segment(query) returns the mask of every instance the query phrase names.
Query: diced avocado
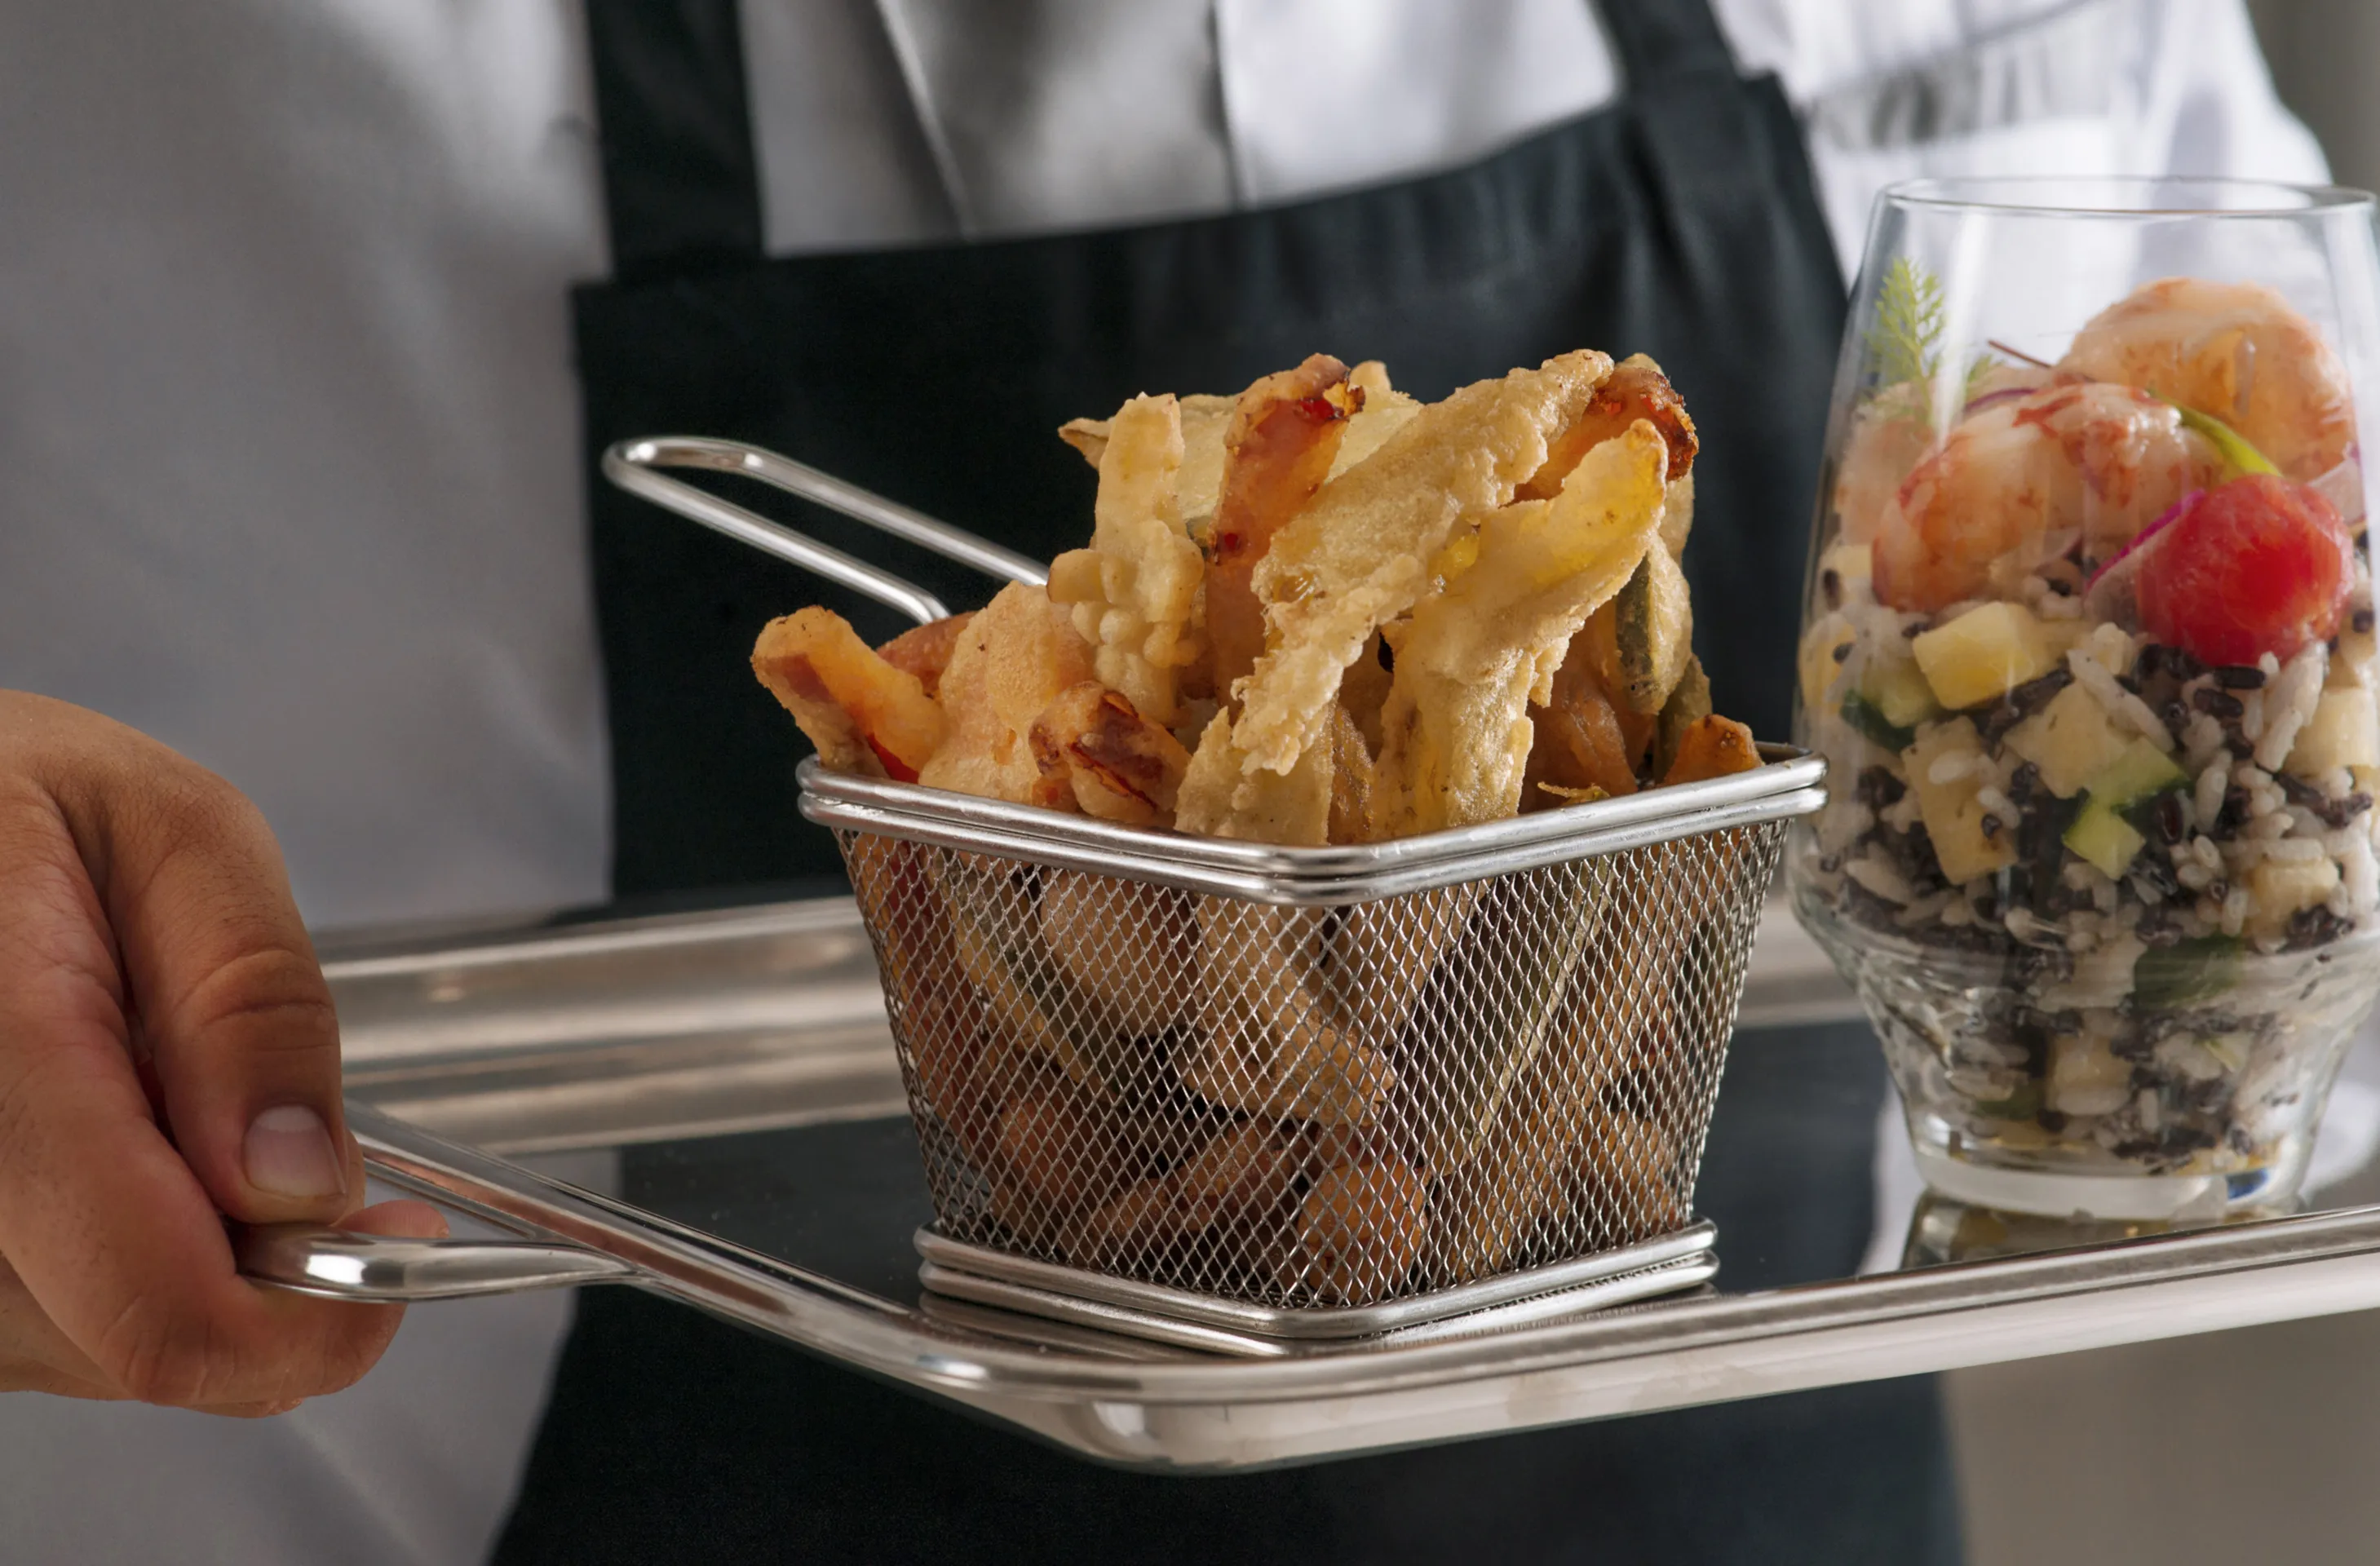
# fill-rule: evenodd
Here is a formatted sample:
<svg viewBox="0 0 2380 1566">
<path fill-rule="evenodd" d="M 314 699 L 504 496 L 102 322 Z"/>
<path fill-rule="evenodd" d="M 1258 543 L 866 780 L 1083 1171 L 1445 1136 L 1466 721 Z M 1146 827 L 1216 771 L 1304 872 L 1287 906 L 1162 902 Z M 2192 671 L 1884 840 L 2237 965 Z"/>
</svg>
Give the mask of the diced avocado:
<svg viewBox="0 0 2380 1566">
<path fill-rule="evenodd" d="M 2066 799 L 2079 793 L 2123 755 L 2127 744 L 2097 700 L 2079 685 L 2070 685 L 2055 696 L 2042 710 L 2014 726 L 2003 740 L 2004 747 L 2038 767 L 2044 783 L 2057 795 Z"/>
<path fill-rule="evenodd" d="M 1847 694 L 1840 706 L 1840 714 L 1850 727 L 1884 749 L 1899 751 L 1907 747 L 1914 738 L 1913 730 L 1891 722 L 1873 702 L 1860 691 L 1855 690 Z"/>
<path fill-rule="evenodd" d="M 2144 1010 L 2175 1010 L 2203 1004 L 2226 991 L 2238 980 L 2243 943 L 2235 938 L 2216 935 L 2182 941 L 2169 947 L 2151 947 L 2140 954 L 2133 968 L 2133 997 L 2135 1007 Z"/>
<path fill-rule="evenodd" d="M 2088 798 L 2062 837 L 2066 847 L 2112 879 L 2120 877 L 2145 844 L 2144 836 L 2120 815 L 2118 809 L 2095 795 Z"/>
<path fill-rule="evenodd" d="M 2187 775 L 2168 756 L 2148 741 L 2135 738 L 2113 760 L 2090 777 L 2084 786 L 2092 800 L 2118 810 L 2131 809 L 2189 782 Z"/>
<path fill-rule="evenodd" d="M 1638 714 L 1657 714 L 1682 676 L 1691 649 L 1693 624 L 1688 586 L 1680 565 L 1664 549 L 1646 552 L 1616 599 L 1616 631 L 1624 699 Z"/>
<path fill-rule="evenodd" d="M 2187 783 L 2187 775 L 2168 756 L 2145 739 L 2134 739 L 2123 747 L 2114 759 L 2095 771 L 2085 785 L 2085 802 L 2062 837 L 2067 847 L 2111 878 L 2120 877 L 2146 843 L 2142 832 L 2129 818 L 2160 795 Z"/>
<path fill-rule="evenodd" d="M 1862 674 L 1859 688 L 1890 724 L 1910 729 L 1943 714 L 1931 686 L 1912 661 L 1896 656 L 1875 658 Z"/>
<path fill-rule="evenodd" d="M 2037 1116 L 2043 1106 L 2043 1085 L 2036 1079 L 2027 1079 L 2017 1086 L 2005 1099 L 1976 1101 L 1973 1107 L 1977 1113 L 2000 1120 L 2029 1121 Z"/>
<path fill-rule="evenodd" d="M 1981 759 L 1980 741 L 1973 722 L 1963 718 L 1927 728 L 1904 753 L 1904 770 L 1918 797 L 1920 812 L 1945 877 L 1961 884 L 2014 864 L 2015 821 L 1998 821 L 1985 832 L 1986 812 L 1977 797 L 1983 782 L 1979 769 L 1942 783 L 1932 781 L 1935 766 L 1946 759 L 1961 756 Z"/>
<path fill-rule="evenodd" d="M 1959 710 L 1978 706 L 2047 671 L 2057 660 L 2038 619 L 2022 605 L 1992 601 L 1912 639 L 1912 651 L 1938 701 L 1945 709 Z"/>
<path fill-rule="evenodd" d="M 1798 672 L 1804 711 L 1815 713 L 1823 706 L 1827 693 L 1842 667 L 1837 651 L 1852 644 L 1856 637 L 1840 613 L 1830 613 L 1812 625 L 1803 640 L 1798 657 Z"/>
<path fill-rule="evenodd" d="M 2315 777 L 2336 767 L 2380 767 L 2380 709 L 2372 691 L 2359 686 L 2345 686 L 2323 690 L 2313 712 L 2297 736 L 2285 765 L 2287 771 L 2304 777 Z"/>
</svg>

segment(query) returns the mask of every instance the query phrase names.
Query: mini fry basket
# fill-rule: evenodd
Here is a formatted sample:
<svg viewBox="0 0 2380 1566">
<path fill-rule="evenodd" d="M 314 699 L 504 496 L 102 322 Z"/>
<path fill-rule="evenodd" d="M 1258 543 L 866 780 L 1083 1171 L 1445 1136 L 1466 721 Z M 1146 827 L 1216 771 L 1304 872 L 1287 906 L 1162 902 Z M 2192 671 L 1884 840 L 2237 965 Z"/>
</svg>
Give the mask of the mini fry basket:
<svg viewBox="0 0 2380 1566">
<path fill-rule="evenodd" d="M 1711 1226 L 1693 1220 L 1694 1184 L 1753 939 L 1789 822 L 1824 803 L 1822 760 L 1771 746 L 1754 771 L 1373 845 L 1292 848 L 1138 828 L 801 765 L 801 812 L 835 832 L 876 953 L 937 1220 L 918 1237 L 924 1282 L 943 1300 L 1235 1354 L 1467 1332 L 1620 1303 L 1703 1282 L 1716 1271 Z M 941 607 L 892 577 L 651 469 L 687 465 L 753 476 L 1004 576 L 1038 580 L 1035 565 L 769 452 L 674 436 L 624 443 L 606 456 L 613 480 L 672 509 L 930 619 Z"/>
<path fill-rule="evenodd" d="M 1400 1341 L 1598 1307 L 1698 1283 L 1714 1273 L 1710 1226 L 1692 1221 L 1693 1190 L 1754 934 L 1789 819 L 1817 807 L 1823 763 L 1778 748 L 1753 772 L 1381 844 L 1298 850 L 1138 829 L 803 766 L 802 811 L 836 832 L 879 961 L 938 1221 L 920 1240 L 929 1289 L 975 1303 L 1235 1354 L 1358 1337 Z"/>
</svg>

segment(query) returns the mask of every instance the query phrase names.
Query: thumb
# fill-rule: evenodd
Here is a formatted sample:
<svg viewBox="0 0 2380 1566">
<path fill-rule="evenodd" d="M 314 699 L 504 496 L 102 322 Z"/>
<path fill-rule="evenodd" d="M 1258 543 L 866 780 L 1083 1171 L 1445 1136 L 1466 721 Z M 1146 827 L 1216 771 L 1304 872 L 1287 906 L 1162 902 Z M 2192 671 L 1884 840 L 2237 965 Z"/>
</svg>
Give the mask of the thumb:
<svg viewBox="0 0 2380 1566">
<path fill-rule="evenodd" d="M 363 1194 L 362 1164 L 342 1114 L 338 1032 L 332 999 L 286 883 L 277 846 L 259 812 L 236 789 L 185 762 L 141 794 L 105 792 L 64 804 L 116 940 L 129 1005 L 159 1097 L 163 1122 L 183 1159 L 221 1212 L 246 1222 L 334 1220 L 356 1207 Z"/>
</svg>

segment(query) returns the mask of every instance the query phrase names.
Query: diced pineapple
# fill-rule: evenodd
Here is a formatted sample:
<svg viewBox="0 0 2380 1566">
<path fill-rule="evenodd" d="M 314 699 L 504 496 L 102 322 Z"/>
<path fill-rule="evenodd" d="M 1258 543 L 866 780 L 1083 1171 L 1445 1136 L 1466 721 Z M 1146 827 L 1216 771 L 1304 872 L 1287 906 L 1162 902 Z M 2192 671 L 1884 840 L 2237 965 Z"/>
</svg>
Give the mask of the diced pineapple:
<svg viewBox="0 0 2380 1566">
<path fill-rule="evenodd" d="M 1826 696 L 1842 665 L 1836 652 L 1856 640 L 1851 627 L 1840 613 L 1830 613 L 1812 625 L 1803 640 L 1799 656 L 1799 677 L 1804 710 L 1815 713 L 1824 708 Z"/>
<path fill-rule="evenodd" d="M 2060 691 L 2044 709 L 2009 732 L 2002 744 L 2038 768 L 2044 783 L 2058 797 L 2068 798 L 2083 789 L 2095 775 L 2112 764 L 2124 751 L 2127 739 L 2115 729 L 2103 706 L 2082 686 L 2074 684 Z"/>
<path fill-rule="evenodd" d="M 2380 708 L 2376 708 L 2374 693 L 2358 686 L 2329 688 L 2321 693 L 2313 715 L 2300 732 L 2285 764 L 2285 771 L 2302 777 L 2315 777 L 2336 767 L 2380 767 Z"/>
<path fill-rule="evenodd" d="M 2015 822 L 1999 821 L 1987 835 L 1984 824 L 1986 812 L 1977 798 L 1983 782 L 1980 766 L 1954 779 L 1937 783 L 1932 775 L 1937 764 L 1952 757 L 1982 761 L 1981 743 L 1973 722 L 1963 718 L 1926 728 L 1904 754 L 1905 771 L 1917 795 L 1921 815 L 1945 875 L 1953 882 L 1963 883 L 2003 868 L 2014 862 Z"/>
<path fill-rule="evenodd" d="M 2301 910 L 2325 903 L 2339 883 L 2340 876 L 2336 863 L 2327 858 L 2310 860 L 2262 862 L 2250 873 L 2249 887 L 2252 901 L 2250 928 L 2253 933 L 2269 939 L 2285 936 L 2289 918 Z"/>
<path fill-rule="evenodd" d="M 1998 698 L 2014 686 L 2039 676 L 2050 668 L 2056 660 L 2039 620 L 2020 604 L 1992 601 L 1912 639 L 1912 652 L 1942 706 L 1951 710 L 1970 708 Z"/>
<path fill-rule="evenodd" d="M 2109 1113 L 2120 1109 L 2131 1096 L 2131 1064 L 2112 1053 L 2104 1041 L 2085 1035 L 2059 1035 L 2053 1039 L 2046 1099 L 2050 1109 L 2068 1115 L 2095 1115 Z"/>
</svg>

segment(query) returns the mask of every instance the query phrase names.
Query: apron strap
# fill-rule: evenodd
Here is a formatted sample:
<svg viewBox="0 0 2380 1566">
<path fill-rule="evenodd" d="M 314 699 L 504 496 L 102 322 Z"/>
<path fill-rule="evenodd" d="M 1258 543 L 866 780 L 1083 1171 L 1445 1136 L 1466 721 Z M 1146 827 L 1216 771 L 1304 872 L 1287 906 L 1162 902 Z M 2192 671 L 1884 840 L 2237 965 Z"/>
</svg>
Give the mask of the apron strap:
<svg viewBox="0 0 2380 1566">
<path fill-rule="evenodd" d="M 1732 75 L 1736 67 L 1728 45 L 1706 0 L 1595 0 L 1595 6 L 1621 64 L 1626 87 L 1633 91 L 1664 78 L 1713 69 Z"/>
<path fill-rule="evenodd" d="M 759 261 L 764 249 L 757 155 L 751 132 L 737 0 L 585 0 L 613 277 L 633 282 L 705 266 Z"/>
</svg>

